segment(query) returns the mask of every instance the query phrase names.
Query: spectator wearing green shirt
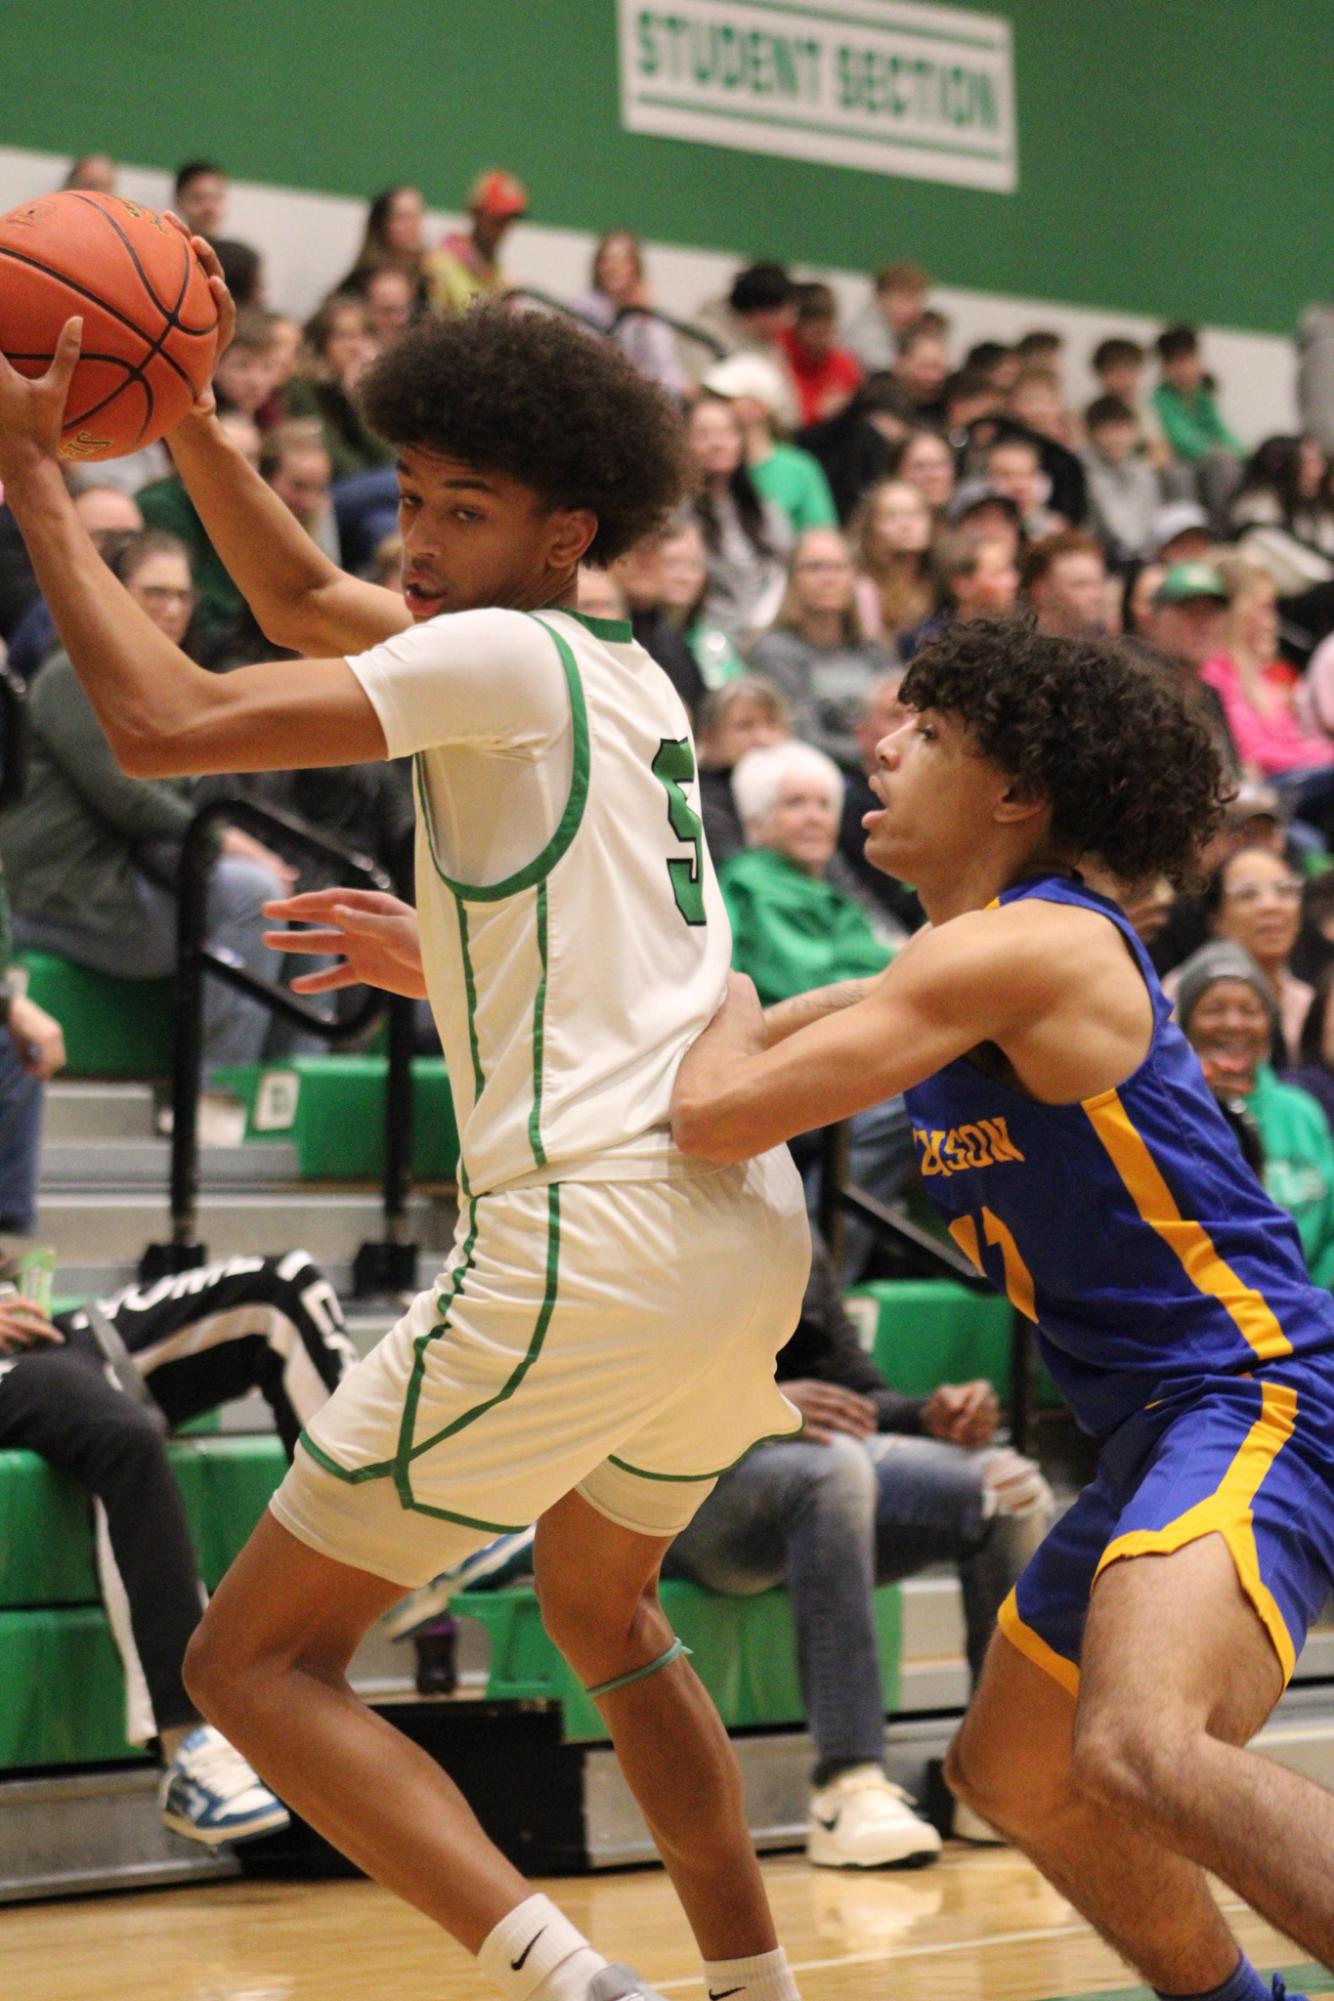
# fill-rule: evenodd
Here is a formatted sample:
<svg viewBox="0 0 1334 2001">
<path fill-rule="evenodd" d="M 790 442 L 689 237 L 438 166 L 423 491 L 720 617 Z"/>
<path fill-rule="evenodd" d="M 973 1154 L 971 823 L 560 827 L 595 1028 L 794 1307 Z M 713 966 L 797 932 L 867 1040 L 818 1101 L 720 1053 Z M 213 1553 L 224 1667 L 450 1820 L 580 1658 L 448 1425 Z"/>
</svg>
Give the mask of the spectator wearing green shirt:
<svg viewBox="0 0 1334 2001">
<path fill-rule="evenodd" d="M 752 481 L 761 494 L 781 509 L 797 535 L 814 526 L 837 526 L 837 512 L 825 473 L 813 455 L 777 438 L 775 426 L 788 394 L 779 368 L 761 354 L 743 351 L 718 362 L 703 379 L 706 390 L 730 402 L 745 432 L 747 461 Z"/>
<path fill-rule="evenodd" d="M 1226 523 L 1226 511 L 1240 482 L 1243 447 L 1224 422 L 1216 402 L 1216 382 L 1204 369 L 1197 330 L 1181 323 L 1165 328 L 1155 342 L 1162 377 L 1150 400 L 1167 446 L 1176 462 L 1193 468 L 1200 499 L 1220 530 Z"/>
<path fill-rule="evenodd" d="M 733 930 L 733 966 L 753 979 L 762 1002 L 769 1005 L 836 982 L 874 976 L 890 962 L 894 947 L 889 934 L 832 875 L 845 784 L 836 764 L 820 750 L 792 738 L 748 751 L 736 763 L 731 786 L 749 846 L 724 864 L 718 874 Z M 897 1198 L 911 1165 L 910 1134 L 901 1096 L 857 1114 L 850 1124 L 849 1179 L 887 1203 Z M 870 1247 L 869 1233 L 850 1224 L 845 1244 L 844 1280 L 859 1276 Z M 794 1154 L 805 1172 L 812 1203 L 818 1191 L 818 1149 L 805 1139 L 794 1144 Z"/>
<path fill-rule="evenodd" d="M 1314 1097 L 1296 1085 L 1279 1080 L 1267 1062 L 1276 1016 L 1273 992 L 1256 962 L 1237 944 L 1229 941 L 1207 945 L 1186 961 L 1178 976 L 1176 1009 L 1184 1031 L 1200 1058 L 1207 1079 L 1231 1119 L 1245 1121 L 1262 1154 L 1261 1176 L 1268 1192 L 1295 1220 L 1310 1278 L 1320 1286 L 1334 1285 L 1334 1140 L 1324 1110 Z"/>
</svg>

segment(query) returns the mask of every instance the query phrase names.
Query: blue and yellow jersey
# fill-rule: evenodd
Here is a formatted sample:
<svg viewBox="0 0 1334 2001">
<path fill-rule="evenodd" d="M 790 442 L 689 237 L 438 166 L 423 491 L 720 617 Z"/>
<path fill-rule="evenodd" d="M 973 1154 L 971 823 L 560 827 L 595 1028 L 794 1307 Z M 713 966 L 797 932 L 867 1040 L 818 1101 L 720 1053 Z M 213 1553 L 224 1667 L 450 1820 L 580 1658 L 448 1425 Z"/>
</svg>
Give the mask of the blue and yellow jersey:
<svg viewBox="0 0 1334 2001">
<path fill-rule="evenodd" d="M 1207 1374 L 1234 1373 L 1287 1356 L 1334 1350 L 1334 1300 L 1308 1280 L 1296 1226 L 1265 1192 L 1244 1162 L 1134 931 L 1119 908 L 1075 879 L 1044 876 L 1003 892 L 1000 904 L 1031 898 L 1100 912 L 1119 929 L 1145 980 L 1155 1010 L 1151 1044 L 1141 1065 L 1119 1087 L 1071 1104 L 1042 1105 L 963 1057 L 906 1093 L 914 1144 L 925 1187 L 960 1248 L 1035 1324 L 1043 1360 L 1083 1428 L 1106 1434 L 1132 1413 Z"/>
</svg>

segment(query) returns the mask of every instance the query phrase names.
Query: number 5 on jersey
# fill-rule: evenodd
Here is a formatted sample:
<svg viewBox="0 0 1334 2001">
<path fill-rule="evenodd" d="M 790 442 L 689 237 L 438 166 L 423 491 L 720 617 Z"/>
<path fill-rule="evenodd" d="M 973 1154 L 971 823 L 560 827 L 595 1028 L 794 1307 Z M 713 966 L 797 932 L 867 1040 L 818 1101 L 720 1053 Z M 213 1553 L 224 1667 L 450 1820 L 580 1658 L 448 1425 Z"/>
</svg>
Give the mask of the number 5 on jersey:
<svg viewBox="0 0 1334 2001">
<path fill-rule="evenodd" d="M 676 906 L 687 925 L 702 926 L 706 923 L 703 881 L 703 824 L 681 788 L 695 778 L 694 754 L 689 739 L 663 740 L 650 768 L 663 787 L 667 796 L 667 816 L 672 831 L 679 841 L 693 848 L 693 857 L 671 857 L 666 864 Z"/>
</svg>

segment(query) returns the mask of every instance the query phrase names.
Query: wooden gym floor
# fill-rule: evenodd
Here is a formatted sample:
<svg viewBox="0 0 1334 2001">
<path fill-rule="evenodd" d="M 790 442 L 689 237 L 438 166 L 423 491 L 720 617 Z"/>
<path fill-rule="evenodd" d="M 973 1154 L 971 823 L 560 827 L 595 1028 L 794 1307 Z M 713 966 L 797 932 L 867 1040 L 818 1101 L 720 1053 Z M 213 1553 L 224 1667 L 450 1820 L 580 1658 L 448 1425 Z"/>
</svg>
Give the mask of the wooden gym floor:
<svg viewBox="0 0 1334 2001">
<path fill-rule="evenodd" d="M 232 1882 L 196 1889 L 14 1907 L 0 1911 L 0 1994 L 15 2001 L 296 2001 L 488 2001 L 469 1957 L 422 1918 L 374 1885 L 358 1882 L 283 1884 Z M 924 1871 L 859 1875 L 809 1869 L 798 1855 L 771 1858 L 763 1865 L 778 1922 L 805 2001 L 1040 2001 L 1129 1988 L 1133 1977 L 1022 1859 L 1008 1849 L 977 1850 L 950 1843 L 940 1863 Z M 542 1883 L 608 1957 L 627 1960 L 674 2001 L 703 2001 L 694 1949 L 666 1878 L 656 1869 Z M 1225 1894 L 1225 1904 L 1243 1946 L 1264 1971 L 1299 1964 L 1303 1956 Z"/>
</svg>

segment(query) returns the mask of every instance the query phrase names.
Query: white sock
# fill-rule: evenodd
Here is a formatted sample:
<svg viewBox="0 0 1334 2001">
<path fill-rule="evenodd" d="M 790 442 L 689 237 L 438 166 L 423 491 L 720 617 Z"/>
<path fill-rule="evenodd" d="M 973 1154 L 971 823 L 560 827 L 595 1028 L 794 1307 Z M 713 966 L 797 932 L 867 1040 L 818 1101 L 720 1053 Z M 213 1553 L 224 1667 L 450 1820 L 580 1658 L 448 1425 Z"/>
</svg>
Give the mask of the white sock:
<svg viewBox="0 0 1334 2001">
<path fill-rule="evenodd" d="M 585 2001 L 588 1984 L 609 1962 L 597 1952 L 548 1897 L 536 1893 L 508 1913 L 486 1938 L 477 1956 L 481 1970 L 508 2001 Z"/>
<path fill-rule="evenodd" d="M 734 1996 L 736 2001 L 800 2001 L 798 1989 L 784 1949 L 779 1947 L 764 1954 L 718 1962 L 705 1962 L 703 1969 L 706 1991 L 711 2001 L 726 2001 L 727 1996 Z"/>
</svg>

